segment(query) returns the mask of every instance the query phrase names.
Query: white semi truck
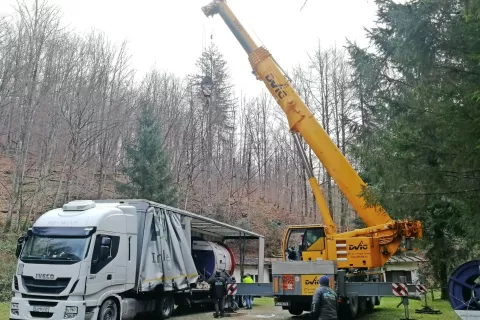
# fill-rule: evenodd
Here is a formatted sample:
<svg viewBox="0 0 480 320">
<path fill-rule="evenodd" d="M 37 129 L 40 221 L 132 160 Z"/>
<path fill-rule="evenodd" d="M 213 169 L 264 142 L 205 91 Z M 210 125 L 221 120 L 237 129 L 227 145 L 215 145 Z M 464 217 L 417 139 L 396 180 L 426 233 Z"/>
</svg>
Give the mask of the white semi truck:
<svg viewBox="0 0 480 320">
<path fill-rule="evenodd" d="M 145 200 L 114 200 L 100 201 L 79 200 L 66 203 L 63 207 L 46 212 L 35 221 L 33 226 L 19 239 L 17 250 L 18 264 L 12 283 L 12 294 L 10 319 L 39 319 L 124 320 L 133 319 L 138 315 L 154 315 L 156 320 L 170 318 L 175 305 L 188 306 L 194 303 L 204 303 L 209 301 L 209 286 L 205 284 L 217 270 L 232 275 L 235 267 L 234 256 L 229 248 L 221 242 L 208 241 L 208 235 L 222 235 L 217 230 L 224 231 L 224 235 L 247 237 L 263 237 L 250 232 L 184 211 Z M 198 221 L 196 227 L 192 229 L 192 219 Z M 199 226 L 205 226 L 207 230 L 202 234 Z"/>
</svg>

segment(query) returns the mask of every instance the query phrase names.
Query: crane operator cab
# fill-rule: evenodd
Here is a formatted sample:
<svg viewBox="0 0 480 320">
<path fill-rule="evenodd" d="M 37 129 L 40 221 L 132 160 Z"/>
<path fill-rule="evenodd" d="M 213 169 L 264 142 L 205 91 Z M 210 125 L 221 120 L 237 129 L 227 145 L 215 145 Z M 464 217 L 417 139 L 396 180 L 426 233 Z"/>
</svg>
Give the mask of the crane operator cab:
<svg viewBox="0 0 480 320">
<path fill-rule="evenodd" d="M 283 245 L 284 261 L 300 261 L 317 260 L 317 258 L 322 258 L 326 257 L 325 233 L 323 225 L 310 225 L 308 226 L 289 226 L 286 230 L 283 241 Z"/>
</svg>

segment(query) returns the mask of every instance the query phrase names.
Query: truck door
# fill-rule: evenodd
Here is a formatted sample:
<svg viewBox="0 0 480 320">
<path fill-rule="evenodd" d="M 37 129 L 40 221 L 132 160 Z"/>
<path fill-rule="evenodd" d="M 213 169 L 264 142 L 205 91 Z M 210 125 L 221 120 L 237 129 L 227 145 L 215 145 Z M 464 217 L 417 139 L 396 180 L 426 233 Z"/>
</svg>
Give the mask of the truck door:
<svg viewBox="0 0 480 320">
<path fill-rule="evenodd" d="M 115 267 L 112 261 L 117 257 L 120 243 L 120 238 L 121 237 L 107 234 L 97 234 L 95 241 L 89 275 L 87 277 L 86 294 L 92 294 L 100 291 L 114 284 L 115 273 L 114 275 Z"/>
</svg>

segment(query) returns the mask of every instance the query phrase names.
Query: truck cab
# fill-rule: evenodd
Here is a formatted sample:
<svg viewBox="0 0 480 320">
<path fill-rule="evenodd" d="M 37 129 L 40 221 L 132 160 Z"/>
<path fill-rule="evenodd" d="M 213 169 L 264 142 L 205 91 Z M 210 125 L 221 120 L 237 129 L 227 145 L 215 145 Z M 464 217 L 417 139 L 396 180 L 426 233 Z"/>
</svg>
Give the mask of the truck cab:
<svg viewBox="0 0 480 320">
<path fill-rule="evenodd" d="M 118 313 L 119 306 L 115 301 L 106 303 L 105 299 L 116 292 L 124 292 L 135 285 L 136 261 L 137 224 L 135 217 L 136 207 L 127 205 L 98 204 L 92 201 L 73 201 L 60 208 L 49 211 L 42 215 L 27 232 L 19 240 L 17 252 L 18 263 L 12 286 L 13 293 L 10 319 L 96 319 L 101 307 L 104 313 Z"/>
<path fill-rule="evenodd" d="M 326 239 L 325 228 L 323 225 L 296 225 L 292 226 L 288 226 L 285 231 L 282 244 L 284 256 L 283 261 L 308 261 L 320 259 L 326 259 L 326 247 L 325 243 Z"/>
</svg>

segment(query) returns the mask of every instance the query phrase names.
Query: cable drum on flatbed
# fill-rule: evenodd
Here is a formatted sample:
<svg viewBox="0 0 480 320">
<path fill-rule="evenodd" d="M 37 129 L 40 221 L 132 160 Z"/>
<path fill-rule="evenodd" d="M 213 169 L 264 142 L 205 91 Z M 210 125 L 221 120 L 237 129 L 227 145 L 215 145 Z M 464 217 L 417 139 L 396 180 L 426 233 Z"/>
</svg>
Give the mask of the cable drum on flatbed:
<svg viewBox="0 0 480 320">
<path fill-rule="evenodd" d="M 233 253 L 230 248 L 223 244 L 222 243 L 202 240 L 192 240 L 192 254 L 198 273 L 202 276 L 204 281 L 207 281 L 213 277 L 216 271 L 225 272 L 230 276 L 232 276 L 235 269 L 235 259 Z"/>
</svg>

